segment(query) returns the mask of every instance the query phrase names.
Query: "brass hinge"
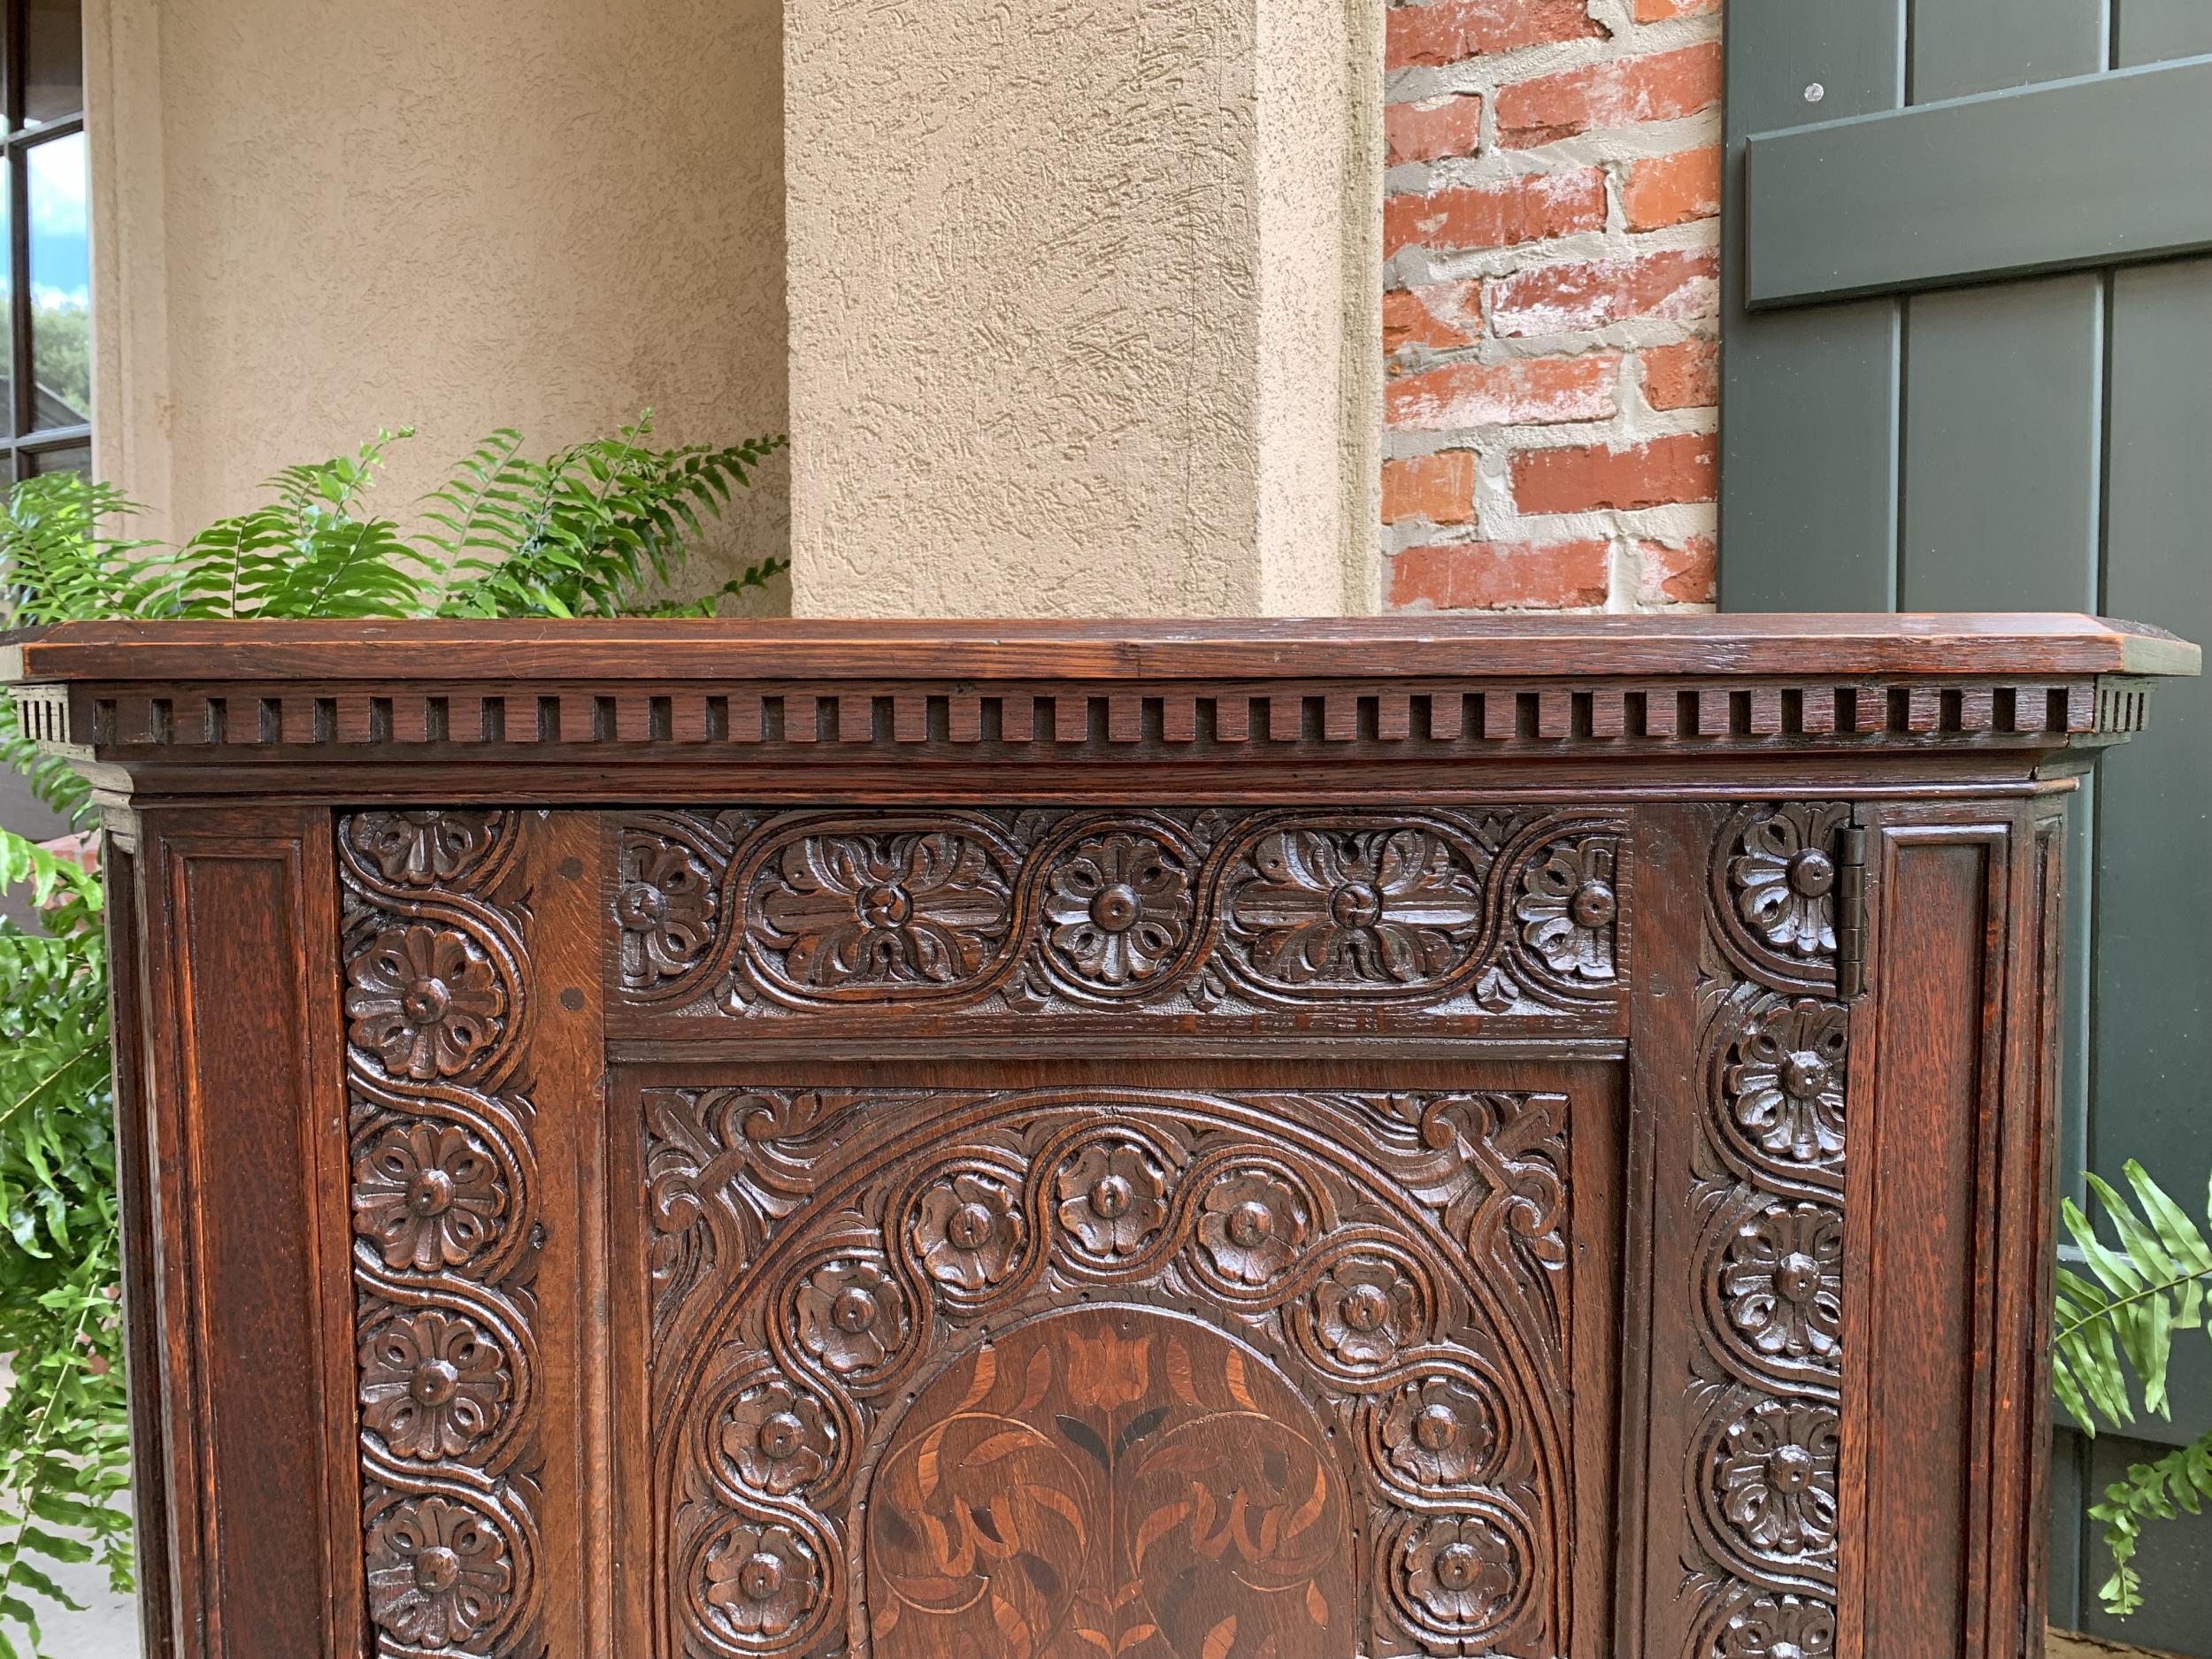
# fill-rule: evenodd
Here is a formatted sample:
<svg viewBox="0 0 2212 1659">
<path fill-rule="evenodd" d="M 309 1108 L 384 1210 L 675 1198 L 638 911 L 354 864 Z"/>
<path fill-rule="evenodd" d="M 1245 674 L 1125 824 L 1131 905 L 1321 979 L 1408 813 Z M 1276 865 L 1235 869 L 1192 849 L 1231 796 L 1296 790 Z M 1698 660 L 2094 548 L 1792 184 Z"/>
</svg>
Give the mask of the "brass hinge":
<svg viewBox="0 0 2212 1659">
<path fill-rule="evenodd" d="M 1866 864 L 1869 831 L 1862 826 L 1845 826 L 1838 833 L 1835 928 L 1839 995 L 1847 1001 L 1859 996 L 1865 989 Z"/>
</svg>

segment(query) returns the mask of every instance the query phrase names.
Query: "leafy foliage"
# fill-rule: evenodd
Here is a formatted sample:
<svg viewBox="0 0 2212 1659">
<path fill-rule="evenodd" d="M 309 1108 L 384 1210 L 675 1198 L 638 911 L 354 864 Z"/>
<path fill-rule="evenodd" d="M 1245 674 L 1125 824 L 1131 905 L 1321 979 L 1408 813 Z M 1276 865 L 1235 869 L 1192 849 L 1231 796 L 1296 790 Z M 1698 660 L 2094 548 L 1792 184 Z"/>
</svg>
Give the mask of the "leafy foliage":
<svg viewBox="0 0 2212 1659">
<path fill-rule="evenodd" d="M 758 586 L 784 567 L 783 560 L 752 567 L 733 581 L 700 600 L 646 607 L 643 578 L 667 583 L 688 540 L 702 534 L 701 515 L 715 518 L 782 440 L 757 440 L 728 447 L 656 450 L 641 445 L 650 426 L 643 421 L 614 435 L 572 447 L 540 463 L 519 457 L 519 435 L 506 428 L 491 435 L 464 462 L 453 480 L 431 497 L 437 506 L 429 515 L 443 532 L 428 538 L 461 580 L 440 597 L 438 614 L 465 618 L 541 612 L 559 617 L 626 614 L 649 608 L 657 614 L 710 614 L 716 599 Z"/>
<path fill-rule="evenodd" d="M 616 433 L 530 461 L 512 430 L 489 436 L 425 503 L 426 530 L 413 535 L 366 504 L 387 449 L 409 433 L 382 433 L 351 456 L 287 468 L 267 482 L 268 500 L 170 549 L 116 533 L 136 510 L 118 491 L 68 473 L 34 478 L 13 488 L 0 522 L 0 627 L 98 618 L 710 614 L 720 598 L 765 584 L 786 563 L 770 559 L 701 599 L 657 603 L 649 595 L 680 579 L 691 543 L 784 440 L 769 436 L 724 448 L 651 449 L 649 417 Z M 0 1356 L 9 1356 L 0 1379 L 0 1659 L 39 1650 L 38 1598 L 71 1606 L 52 1566 L 98 1561 L 119 1591 L 132 1584 L 127 1463 L 105 956 L 99 881 L 19 836 L 0 829 L 0 886 L 28 898 L 40 925 L 0 923 Z M 73 771 L 22 738 L 12 703 L 0 700 L 0 762 L 27 774 L 42 800 L 82 824 L 89 792 Z"/>
<path fill-rule="evenodd" d="M 38 1640 L 35 1610 L 25 1593 L 67 1601 L 42 1563 L 104 1561 L 117 1589 L 130 1586 L 129 1517 L 119 1506 L 127 1484 L 127 1448 L 118 1291 L 119 1263 L 110 1110 L 105 959 L 100 927 L 100 885 L 90 877 L 13 836 L 0 835 L 0 884 L 27 887 L 44 919 L 42 932 L 0 921 L 0 1352 L 10 1354 L 12 1374 L 0 1405 L 0 1616 Z M 4 1623 L 0 1623 L 0 1652 L 15 1653 Z"/>
<path fill-rule="evenodd" d="M 2208 1288 L 2212 1288 L 2212 1240 L 2132 1159 L 2124 1168 L 2134 1202 L 2093 1174 L 2088 1182 L 2117 1240 L 2118 1248 L 2106 1242 L 2089 1217 L 2070 1198 L 2064 1205 L 2063 1220 L 2089 1271 L 2087 1277 L 2062 1266 L 2057 1270 L 2053 1376 L 2054 1391 L 2086 1432 L 2094 1435 L 2099 1415 L 2118 1428 L 2135 1421 L 2134 1390 L 2139 1386 L 2144 1409 L 2170 1417 L 2167 1378 L 2177 1333 L 2204 1329 Z M 2141 1606 L 2144 1588 L 2133 1562 L 2147 1522 L 2197 1511 L 2212 1494 L 2212 1432 L 2129 1470 L 2088 1511 L 2101 1525 L 2115 1570 L 2099 1593 L 2108 1610 L 2125 1616 Z M 2208 1195 L 2207 1221 L 2212 1224 L 2212 1195 Z"/>
</svg>

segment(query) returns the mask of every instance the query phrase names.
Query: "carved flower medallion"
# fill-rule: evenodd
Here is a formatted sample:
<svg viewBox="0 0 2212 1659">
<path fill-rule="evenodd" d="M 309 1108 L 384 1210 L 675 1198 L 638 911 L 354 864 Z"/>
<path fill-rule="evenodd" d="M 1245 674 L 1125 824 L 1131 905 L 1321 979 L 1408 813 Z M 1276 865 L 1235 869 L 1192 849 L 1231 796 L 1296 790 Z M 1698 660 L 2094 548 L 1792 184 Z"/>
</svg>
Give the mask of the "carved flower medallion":
<svg viewBox="0 0 2212 1659">
<path fill-rule="evenodd" d="M 815 1270 L 800 1288 L 797 1300 L 798 1340 L 832 1371 L 841 1375 L 878 1368 L 902 1342 L 907 1330 L 904 1301 L 899 1286 L 879 1258 L 858 1257 L 832 1261 Z"/>
<path fill-rule="evenodd" d="M 1361 1368 L 1386 1364 L 1416 1335 L 1416 1290 L 1395 1263 L 1382 1257 L 1354 1256 L 1344 1261 L 1316 1286 L 1314 1294 L 1314 1327 L 1320 1342 L 1344 1364 Z"/>
<path fill-rule="evenodd" d="M 949 986 L 972 979 L 988 964 L 1004 938 L 1012 906 L 1008 882 L 983 843 L 955 831 L 887 834 L 828 834 L 803 837 L 788 844 L 772 864 L 757 902 L 766 942 L 783 951 L 782 974 L 790 983 L 824 990 L 862 986 Z"/>
<path fill-rule="evenodd" d="M 514 1579 L 505 1541 L 486 1517 L 466 1506 L 435 1495 L 404 1501 L 372 1530 L 367 1547 L 367 1585 L 372 1620 L 399 1641 L 434 1650 L 462 1646 L 499 1616 Z"/>
<path fill-rule="evenodd" d="M 625 837 L 614 911 L 620 931 L 620 970 L 625 985 L 643 988 L 661 979 L 677 978 L 699 964 L 714 944 L 718 898 L 712 875 L 680 843 L 641 835 Z"/>
<path fill-rule="evenodd" d="M 1841 1310 L 1843 1230 L 1841 1216 L 1831 1208 L 1802 1202 L 1790 1208 L 1775 1203 L 1743 1223 L 1731 1241 L 1722 1277 L 1730 1321 L 1761 1353 L 1798 1360 L 1831 1360 L 1838 1350 Z"/>
<path fill-rule="evenodd" d="M 1522 940 L 1555 973 L 1586 983 L 1609 982 L 1615 978 L 1614 926 L 1620 908 L 1614 886 L 1615 840 L 1609 835 L 1550 846 L 1523 872 L 1515 913 L 1522 926 Z"/>
<path fill-rule="evenodd" d="M 778 1638 L 791 1629 L 815 1604 L 821 1592 L 820 1572 L 811 1550 L 791 1528 L 779 1525 L 739 1526 L 710 1552 L 705 1563 L 706 1599 L 741 1636 Z"/>
<path fill-rule="evenodd" d="M 415 922 L 382 931 L 349 965 L 345 1006 L 352 1043 L 376 1055 L 388 1072 L 423 1081 L 449 1077 L 465 1070 L 500 1034 L 505 1007 L 505 992 L 489 959 L 474 941 L 457 930 Z"/>
<path fill-rule="evenodd" d="M 1839 1157 L 1844 1147 L 1845 1071 L 1847 1014 L 1844 1007 L 1799 998 L 1770 1006 L 1739 1045 L 1739 1062 L 1729 1069 L 1725 1079 L 1737 1123 L 1767 1152 L 1805 1165 L 1829 1163 Z"/>
<path fill-rule="evenodd" d="M 507 1200 L 495 1160 L 465 1129 L 450 1124 L 419 1122 L 388 1126 L 366 1153 L 356 1160 L 351 1198 L 355 1231 L 379 1248 L 387 1267 L 426 1272 L 462 1265 L 495 1240 Z"/>
<path fill-rule="evenodd" d="M 1147 1148 L 1130 1141 L 1100 1141 L 1090 1144 L 1060 1170 L 1056 1184 L 1059 1219 L 1090 1255 L 1102 1257 L 1125 1257 L 1141 1252 L 1165 1222 L 1165 1177 Z"/>
<path fill-rule="evenodd" d="M 1223 1174 L 1207 1191 L 1198 1224 L 1198 1239 L 1222 1277 L 1255 1287 L 1279 1276 L 1293 1263 L 1308 1233 L 1309 1221 L 1305 1203 L 1288 1184 L 1263 1170 Z"/>
<path fill-rule="evenodd" d="M 1374 831 L 1283 830 L 1263 835 L 1248 856 L 1251 877 L 1233 890 L 1229 907 L 1232 933 L 1249 941 L 1251 970 L 1262 979 L 1291 987 L 1346 980 L 1410 986 L 1445 977 L 1460 966 L 1481 931 L 1482 881 L 1453 843 L 1426 828 L 1404 827 Z"/>
<path fill-rule="evenodd" d="M 1115 991 L 1146 983 L 1171 965 L 1189 935 L 1194 906 L 1190 873 L 1176 853 L 1151 835 L 1118 831 L 1081 841 L 1055 863 L 1047 878 L 1044 899 L 1047 945 L 1070 977 Z"/>
<path fill-rule="evenodd" d="M 1392 1397 L 1382 1418 L 1382 1439 L 1392 1465 L 1417 1486 L 1468 1485 L 1480 1482 L 1490 1471 L 1499 1438 L 1491 1405 L 1474 1389 L 1455 1378 L 1430 1378 L 1407 1386 Z"/>
<path fill-rule="evenodd" d="M 1836 1614 L 1824 1605 L 1793 1595 L 1761 1595 L 1731 1615 L 1717 1643 L 1717 1659 L 1831 1659 L 1835 1651 Z"/>
<path fill-rule="evenodd" d="M 492 1431 L 510 1388 L 505 1357 L 499 1346 L 470 1320 L 434 1310 L 397 1314 L 370 1331 L 362 1341 L 360 1396 L 365 1426 L 381 1437 L 395 1455 L 431 1462 L 460 1455 Z"/>
<path fill-rule="evenodd" d="M 1848 809 L 1838 804 L 1791 803 L 1754 820 L 1743 834 L 1741 852 L 1729 863 L 1729 875 L 1740 916 L 1768 946 L 1802 960 L 1835 955 L 1834 900 L 1837 870 L 1832 846 L 1834 833 L 1848 816 Z"/>
<path fill-rule="evenodd" d="M 1469 1634 L 1495 1626 L 1509 1614 L 1517 1593 L 1519 1569 L 1512 1542 L 1501 1527 L 1482 1516 L 1432 1517 L 1407 1535 L 1400 1562 L 1404 1593 L 1435 1625 Z"/>
<path fill-rule="evenodd" d="M 1724 1515 L 1756 1554 L 1790 1558 L 1828 1551 L 1835 1543 L 1837 1517 L 1838 1417 L 1834 1409 L 1807 1402 L 1765 1400 L 1728 1427 L 1716 1472 Z"/>
<path fill-rule="evenodd" d="M 1004 1280 L 1018 1260 L 1026 1225 L 1011 1189 L 1002 1182 L 964 1170 L 934 1184 L 922 1196 L 912 1228 L 913 1243 L 931 1277 L 951 1288 L 972 1295 Z"/>
<path fill-rule="evenodd" d="M 349 820 L 349 838 L 353 847 L 372 861 L 386 880 L 418 888 L 448 884 L 483 856 L 497 839 L 503 817 L 496 812 L 434 810 L 357 813 Z"/>
<path fill-rule="evenodd" d="M 733 1403 L 719 1435 L 721 1448 L 746 1486 L 780 1498 L 802 1489 L 824 1476 L 836 1441 L 836 1432 L 818 1399 L 780 1379 L 745 1389 Z"/>
</svg>

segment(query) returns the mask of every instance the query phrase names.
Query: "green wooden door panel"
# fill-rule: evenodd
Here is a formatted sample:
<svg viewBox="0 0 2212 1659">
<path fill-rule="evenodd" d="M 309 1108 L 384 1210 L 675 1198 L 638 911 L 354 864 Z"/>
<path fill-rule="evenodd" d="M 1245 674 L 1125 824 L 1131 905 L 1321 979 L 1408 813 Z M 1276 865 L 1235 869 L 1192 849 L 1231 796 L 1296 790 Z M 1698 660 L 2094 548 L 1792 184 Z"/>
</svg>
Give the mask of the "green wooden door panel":
<svg viewBox="0 0 2212 1659">
<path fill-rule="evenodd" d="M 1903 423 L 1906 472 L 1898 603 L 1905 611 L 2027 608 L 2095 611 L 2101 426 L 2100 404 L 2088 392 L 2096 384 L 2103 328 L 2101 278 L 2078 274 L 2001 287 L 1915 296 L 1909 303 Z"/>
<path fill-rule="evenodd" d="M 2165 257 L 2212 246 L 2212 56 L 2017 88 L 1748 137 L 1747 150 L 1748 259 L 1746 293 L 1753 308 L 1841 298 Z"/>
<path fill-rule="evenodd" d="M 1724 224 L 1722 598 L 1727 609 L 2090 609 L 2212 640 L 2212 0 L 1916 0 L 1912 5 L 1739 6 L 1728 19 L 1728 207 Z M 2137 1156 L 2199 1202 L 2212 1156 L 2212 680 L 2162 687 L 2147 734 L 2114 753 L 2075 807 L 2070 839 L 2070 967 L 2062 1162 L 2068 1187 Z M 2177 1358 L 2174 1417 L 2092 1444 L 2062 1431 L 2054 1481 L 2052 1607 L 2062 1624 L 2212 1659 L 2212 1515 L 2156 1528 L 2146 1541 L 2151 1608 L 2124 1624 L 2098 1612 L 2094 1592 L 2109 1571 L 2082 1506 L 2128 1462 L 2212 1429 L 2212 1353 L 2197 1341 Z"/>
<path fill-rule="evenodd" d="M 1755 316 L 1732 323 L 1724 348 L 1740 388 L 1723 430 L 1722 509 L 1726 533 L 1740 541 L 1774 549 L 1773 557 L 1722 568 L 1723 604 L 1736 610 L 1886 611 L 1895 609 L 1898 306 L 1885 300 L 1824 310 L 1815 327 L 1766 326 Z M 1753 437 L 1768 420 L 1784 424 L 1799 441 L 1785 450 Z M 1748 438 L 1740 457 L 1734 446 L 1739 436 Z"/>
<path fill-rule="evenodd" d="M 2108 30 L 2103 4 L 2074 0 L 1927 0 L 1914 10 L 1909 30 L 1909 104 L 1922 104 L 2060 80 L 2102 69 Z"/>
<path fill-rule="evenodd" d="M 1721 431 L 1724 533 L 1775 551 L 1772 559 L 1722 568 L 1723 603 L 1732 609 L 1893 610 L 1900 305 L 1886 299 L 1824 308 L 1812 322 L 1788 316 L 1773 326 L 1739 310 L 1728 318 L 1722 343 L 1735 403 Z M 1741 188 L 1745 135 L 1899 108 L 1904 97 L 1904 40 L 1884 22 L 1896 13 L 1895 0 L 1771 0 L 1740 9 L 1724 28 L 1730 199 Z M 1741 215 L 1724 222 L 1724 288 L 1741 288 Z M 1771 421 L 1794 434 L 1787 447 L 1756 440 Z"/>
<path fill-rule="evenodd" d="M 2212 52 L 2212 4 L 2206 0 L 2117 0 L 2115 60 L 2117 65 L 2133 65 Z"/>
<path fill-rule="evenodd" d="M 2100 894 L 2100 995 L 2093 1025 L 2096 1130 L 2090 1149 L 2093 1166 L 2109 1172 L 2132 1154 L 2198 1196 L 2212 1164 L 2212 680 L 2198 679 L 2162 686 L 2149 732 L 2106 761 Z M 2104 571 L 2104 604 L 2112 612 L 2143 616 L 2186 636 L 2212 639 L 2212 261 L 2119 272 L 2115 277 L 2110 377 L 2109 502 Z"/>
</svg>

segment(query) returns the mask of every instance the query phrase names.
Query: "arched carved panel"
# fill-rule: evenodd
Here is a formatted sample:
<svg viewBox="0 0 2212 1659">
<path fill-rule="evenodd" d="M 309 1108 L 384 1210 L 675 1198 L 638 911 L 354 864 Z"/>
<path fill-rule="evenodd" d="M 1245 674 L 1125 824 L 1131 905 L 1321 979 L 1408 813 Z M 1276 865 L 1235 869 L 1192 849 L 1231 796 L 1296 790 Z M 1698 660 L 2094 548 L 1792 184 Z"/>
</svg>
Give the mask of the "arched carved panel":
<svg viewBox="0 0 2212 1659">
<path fill-rule="evenodd" d="M 537 1183 L 530 1102 L 518 1086 L 530 1015 L 525 907 L 506 890 L 520 832 L 515 815 L 488 810 L 356 813 L 339 821 L 357 1361 L 367 1609 L 380 1659 L 534 1652 L 541 1448 L 536 1349 Z"/>
<path fill-rule="evenodd" d="M 1568 1101 L 1556 1094 L 1447 1092 L 1210 1094 L 1087 1087 L 998 1092 L 648 1088 L 644 1093 L 655 1451 L 665 1651 L 701 1655 L 991 1653 L 1023 1659 L 1103 1649 L 1141 1659 L 1312 1654 L 1316 1640 L 1371 1656 L 1564 1652 L 1576 1517 L 1569 1361 L 1573 1300 Z"/>
</svg>

